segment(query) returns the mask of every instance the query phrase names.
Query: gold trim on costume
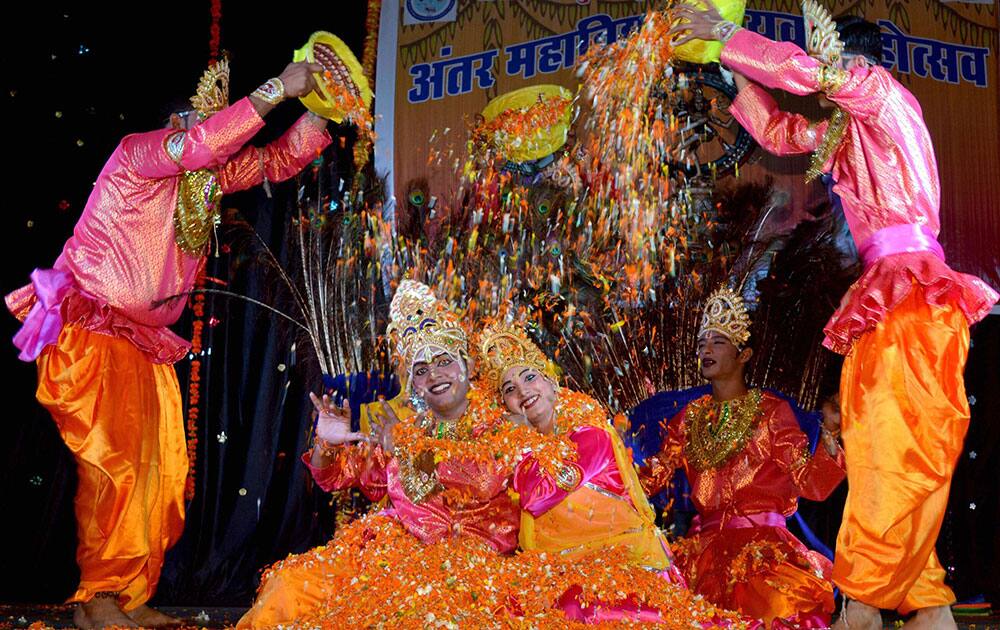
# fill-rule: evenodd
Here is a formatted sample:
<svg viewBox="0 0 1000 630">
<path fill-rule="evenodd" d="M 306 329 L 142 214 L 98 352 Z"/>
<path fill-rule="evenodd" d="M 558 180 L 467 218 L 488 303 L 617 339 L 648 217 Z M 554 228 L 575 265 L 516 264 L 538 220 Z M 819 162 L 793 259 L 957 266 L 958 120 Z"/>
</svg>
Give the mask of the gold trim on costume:
<svg viewBox="0 0 1000 630">
<path fill-rule="evenodd" d="M 822 141 L 813 153 L 806 174 L 806 181 L 811 182 L 822 175 L 824 166 L 840 145 L 846 132 L 851 117 L 844 109 L 837 108 L 832 115 L 830 119 Z"/>
<path fill-rule="evenodd" d="M 802 4 L 802 11 L 806 29 L 807 52 L 811 56 L 822 61 L 828 65 L 836 66 L 840 63 L 843 46 L 838 34 L 836 24 L 827 9 L 815 0 L 805 0 Z"/>
<path fill-rule="evenodd" d="M 468 355 L 468 343 L 466 334 L 455 315 L 439 302 L 427 285 L 411 280 L 403 280 L 397 289 L 390 305 L 390 322 L 387 328 L 387 334 L 392 344 L 407 391 L 410 383 L 409 373 L 417 359 L 429 361 L 435 352 L 445 352 L 455 359 L 465 361 Z"/>
<path fill-rule="evenodd" d="M 175 242 L 181 250 L 191 255 L 200 256 L 204 251 L 212 230 L 220 221 L 219 202 L 222 196 L 222 192 L 213 173 L 206 169 L 195 171 L 186 171 L 180 178 L 178 189 L 178 196 L 173 219 L 175 231 Z"/>
<path fill-rule="evenodd" d="M 178 131 L 167 136 L 164 142 L 164 148 L 170 159 L 180 166 L 186 139 L 186 132 L 182 131 Z"/>
</svg>

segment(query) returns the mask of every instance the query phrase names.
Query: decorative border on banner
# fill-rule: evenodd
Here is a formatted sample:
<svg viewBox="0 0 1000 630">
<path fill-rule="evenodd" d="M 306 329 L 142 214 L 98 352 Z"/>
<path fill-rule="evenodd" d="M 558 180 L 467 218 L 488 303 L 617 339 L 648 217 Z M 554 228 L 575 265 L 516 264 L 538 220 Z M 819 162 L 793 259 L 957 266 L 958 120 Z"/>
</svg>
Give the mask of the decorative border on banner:
<svg viewBox="0 0 1000 630">
<path fill-rule="evenodd" d="M 191 300 L 192 312 L 192 333 L 187 404 L 186 433 L 186 447 L 188 458 L 188 468 L 184 492 L 185 500 L 193 500 L 195 492 L 198 435 L 198 421 L 200 413 L 201 362 L 202 342 L 205 319 L 204 307 L 205 301 L 203 290 L 206 282 L 205 267 L 198 274 L 195 282 L 193 296 Z M 209 51 L 209 57 L 212 62 L 219 60 L 221 37 L 222 0 L 211 0 L 210 10 L 211 16 Z"/>
</svg>

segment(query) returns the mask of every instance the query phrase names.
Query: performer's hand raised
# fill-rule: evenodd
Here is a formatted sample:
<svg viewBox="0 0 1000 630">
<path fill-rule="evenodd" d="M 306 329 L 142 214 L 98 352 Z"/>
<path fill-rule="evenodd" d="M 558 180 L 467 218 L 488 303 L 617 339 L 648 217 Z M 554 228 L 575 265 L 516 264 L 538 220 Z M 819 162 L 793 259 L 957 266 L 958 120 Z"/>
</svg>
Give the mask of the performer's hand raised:
<svg viewBox="0 0 1000 630">
<path fill-rule="evenodd" d="M 286 67 L 279 77 L 283 84 L 286 98 L 296 98 L 304 96 L 317 89 L 314 73 L 323 73 L 324 68 L 320 64 L 304 62 L 293 62 Z"/>
<path fill-rule="evenodd" d="M 380 445 L 385 452 L 391 452 L 393 447 L 392 430 L 395 425 L 400 421 L 391 406 L 386 401 L 380 401 L 376 404 L 372 404 L 367 407 L 369 416 L 369 423 L 376 443 Z"/>
<path fill-rule="evenodd" d="M 328 395 L 324 395 L 321 399 L 314 394 L 310 392 L 310 398 L 318 414 L 316 429 L 317 437 L 333 445 L 339 445 L 351 442 L 367 439 L 365 435 L 351 431 L 350 408 L 346 400 L 339 407 L 334 404 Z"/>
<path fill-rule="evenodd" d="M 710 41 L 721 39 L 717 27 L 726 21 L 721 15 L 711 0 L 702 0 L 706 7 L 702 9 L 689 4 L 683 4 L 672 10 L 671 17 L 678 22 L 670 29 L 670 34 L 674 39 L 673 46 L 678 46 L 694 39 L 698 39 Z"/>
</svg>

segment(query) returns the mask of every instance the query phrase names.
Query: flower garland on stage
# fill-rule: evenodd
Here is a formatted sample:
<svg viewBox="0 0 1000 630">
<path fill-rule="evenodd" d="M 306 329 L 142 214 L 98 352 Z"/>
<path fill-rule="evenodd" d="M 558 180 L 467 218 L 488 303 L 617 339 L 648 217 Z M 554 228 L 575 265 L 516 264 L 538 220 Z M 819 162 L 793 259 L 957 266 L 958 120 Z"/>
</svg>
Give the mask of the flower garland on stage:
<svg viewBox="0 0 1000 630">
<path fill-rule="evenodd" d="M 185 499 L 190 500 L 194 498 L 195 488 L 198 437 L 198 422 L 200 407 L 201 364 L 202 340 L 204 325 L 204 317 L 205 295 L 201 292 L 197 292 L 192 295 L 191 305 L 193 316 L 192 326 L 191 357 L 189 373 L 188 402 L 186 425 L 186 442 L 188 461 L 188 470 L 185 485 Z M 196 282 L 196 291 L 205 287 L 205 274 L 201 272 Z"/>
<path fill-rule="evenodd" d="M 214 62 L 219 59 L 221 35 L 221 30 L 220 26 L 222 11 L 222 4 L 221 0 L 211 0 L 211 20 L 209 49 L 210 53 L 210 60 Z"/>
<path fill-rule="evenodd" d="M 502 557 L 472 537 L 452 537 L 426 545 L 403 528 L 398 521 L 376 513 L 346 526 L 329 544 L 289 558 L 264 570 L 262 587 L 282 568 L 329 566 L 324 578 L 326 596 L 313 616 L 296 620 L 299 625 L 320 628 L 371 627 L 425 628 L 430 627 L 455 628 L 499 627 L 566 628 L 632 627 L 633 621 L 607 622 L 598 626 L 569 621 L 562 610 L 552 604 L 565 593 L 578 589 L 577 601 L 584 605 L 617 602 L 629 597 L 662 612 L 663 618 L 656 627 L 674 630 L 713 626 L 737 629 L 747 626 L 734 614 L 720 609 L 686 589 L 667 583 L 657 573 L 629 565 L 627 553 L 621 548 L 604 549 L 599 554 L 569 559 L 535 550 Z"/>
<path fill-rule="evenodd" d="M 374 78 L 376 66 L 378 38 L 380 15 L 382 0 L 369 0 L 367 5 L 366 20 L 366 34 L 362 54 L 362 62 L 363 74 L 367 79 L 370 86 L 375 85 Z"/>
<path fill-rule="evenodd" d="M 189 501 L 193 499 L 195 491 L 198 437 L 198 422 L 200 410 L 201 361 L 202 341 L 205 319 L 205 296 L 206 278 L 204 268 L 198 275 L 191 295 L 192 323 L 191 356 L 187 402 L 186 433 L 186 447 L 188 459 L 188 469 L 185 485 L 185 499 Z M 222 12 L 221 0 L 211 0 L 211 18 L 209 52 L 210 61 L 214 62 L 219 59 L 221 35 L 220 25 Z"/>
</svg>

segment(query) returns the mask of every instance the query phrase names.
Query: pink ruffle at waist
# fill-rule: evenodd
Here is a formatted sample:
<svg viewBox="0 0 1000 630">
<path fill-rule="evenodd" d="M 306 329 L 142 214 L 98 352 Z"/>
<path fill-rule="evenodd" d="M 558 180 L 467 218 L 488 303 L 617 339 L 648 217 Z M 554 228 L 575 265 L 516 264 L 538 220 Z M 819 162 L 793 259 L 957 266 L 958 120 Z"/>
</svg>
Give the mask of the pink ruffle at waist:
<svg viewBox="0 0 1000 630">
<path fill-rule="evenodd" d="M 153 363 L 171 364 L 181 359 L 189 350 L 190 344 L 165 327 L 149 327 L 132 321 L 98 298 L 87 293 L 78 287 L 69 272 L 53 269 L 36 269 L 31 275 L 32 283 L 7 295 L 5 299 L 8 310 L 24 323 L 14 338 L 14 343 L 20 350 L 19 359 L 33 362 L 47 345 L 55 344 L 64 325 L 70 324 L 95 332 L 128 340 Z"/>
<path fill-rule="evenodd" d="M 985 317 L 1000 296 L 980 278 L 952 270 L 934 251 L 903 251 L 868 261 L 864 272 L 845 294 L 840 306 L 828 322 L 824 330 L 826 336 L 822 345 L 842 355 L 849 352 L 855 339 L 876 326 L 884 316 L 905 300 L 917 284 L 922 288 L 927 302 L 934 307 L 953 304 L 962 310 L 971 325 Z"/>
</svg>

